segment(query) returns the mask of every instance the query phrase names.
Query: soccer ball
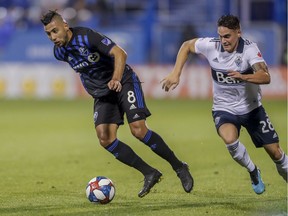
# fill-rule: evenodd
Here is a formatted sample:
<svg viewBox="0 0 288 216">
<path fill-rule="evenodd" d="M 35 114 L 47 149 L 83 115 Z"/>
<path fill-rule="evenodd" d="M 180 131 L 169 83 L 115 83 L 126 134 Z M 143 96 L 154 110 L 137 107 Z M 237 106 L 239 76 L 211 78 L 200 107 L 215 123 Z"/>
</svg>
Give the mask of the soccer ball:
<svg viewBox="0 0 288 216">
<path fill-rule="evenodd" d="M 96 203 L 99 204 L 106 204 L 110 202 L 111 202 L 115 195 L 115 187 L 113 183 L 109 178 L 103 176 L 99 176 L 91 179 L 88 183 L 86 187 L 86 195 L 90 202 Z"/>
</svg>

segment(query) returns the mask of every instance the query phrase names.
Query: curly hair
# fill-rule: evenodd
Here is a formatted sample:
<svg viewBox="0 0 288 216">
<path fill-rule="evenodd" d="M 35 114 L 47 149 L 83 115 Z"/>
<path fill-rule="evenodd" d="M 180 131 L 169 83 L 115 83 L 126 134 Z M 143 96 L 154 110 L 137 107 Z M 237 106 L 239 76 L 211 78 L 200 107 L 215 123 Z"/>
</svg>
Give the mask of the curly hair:
<svg viewBox="0 0 288 216">
<path fill-rule="evenodd" d="M 49 10 L 46 14 L 42 15 L 41 22 L 44 23 L 42 24 L 46 26 L 47 25 L 51 22 L 54 17 L 58 17 L 62 19 L 63 19 L 61 15 L 56 11 L 58 10 Z"/>
<path fill-rule="evenodd" d="M 238 17 L 228 14 L 230 15 L 224 15 L 219 18 L 217 23 L 219 28 L 221 26 L 226 27 L 230 29 L 237 30 L 235 29 L 240 29 L 240 22 L 238 18 Z"/>
</svg>

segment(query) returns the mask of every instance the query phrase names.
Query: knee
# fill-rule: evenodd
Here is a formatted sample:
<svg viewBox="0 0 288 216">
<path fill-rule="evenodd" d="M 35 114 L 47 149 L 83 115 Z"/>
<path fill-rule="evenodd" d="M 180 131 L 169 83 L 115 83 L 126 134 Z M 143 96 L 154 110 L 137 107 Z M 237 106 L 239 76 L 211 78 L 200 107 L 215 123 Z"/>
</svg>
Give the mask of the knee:
<svg viewBox="0 0 288 216">
<path fill-rule="evenodd" d="M 267 144 L 269 145 L 264 145 L 264 147 L 267 153 L 268 153 L 272 160 L 276 161 L 281 159 L 283 155 L 284 152 L 282 150 L 279 145 L 280 144 Z"/>
<path fill-rule="evenodd" d="M 133 136 L 138 139 L 141 140 L 144 138 L 148 130 L 146 126 L 142 124 L 135 124 L 131 123 L 130 125 L 130 129 Z"/>
<path fill-rule="evenodd" d="M 112 137 L 108 135 L 110 134 L 103 132 L 105 131 L 97 131 L 97 135 L 99 142 L 102 147 L 105 147 L 112 143 L 116 138 L 117 137 Z"/>
<path fill-rule="evenodd" d="M 134 137 L 140 140 L 144 138 L 145 134 L 141 128 L 137 127 L 133 127 L 132 129 L 131 127 L 131 132 Z"/>
<path fill-rule="evenodd" d="M 281 159 L 283 155 L 283 152 L 280 148 L 276 150 L 271 152 L 270 155 L 270 157 L 273 159 L 271 160 L 277 161 Z"/>
<path fill-rule="evenodd" d="M 239 136 L 237 128 L 234 125 L 230 124 L 225 124 L 221 126 L 218 131 L 219 136 L 221 137 L 225 144 L 231 144 L 235 142 L 235 140 L 236 142 Z"/>
<path fill-rule="evenodd" d="M 227 136 L 229 137 L 222 137 L 223 140 L 225 144 L 231 144 L 236 142 L 237 141 L 237 137 Z"/>
<path fill-rule="evenodd" d="M 234 133 L 229 134 L 229 133 L 227 134 L 222 134 L 220 135 L 225 144 L 227 145 L 235 143 L 238 139 L 239 142 L 237 134 L 232 134 Z"/>
</svg>

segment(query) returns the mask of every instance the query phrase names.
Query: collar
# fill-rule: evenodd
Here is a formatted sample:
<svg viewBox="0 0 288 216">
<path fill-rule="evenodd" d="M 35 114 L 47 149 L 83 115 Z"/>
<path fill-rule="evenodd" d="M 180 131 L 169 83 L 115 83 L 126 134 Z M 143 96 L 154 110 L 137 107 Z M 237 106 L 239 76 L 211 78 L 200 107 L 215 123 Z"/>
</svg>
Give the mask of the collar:
<svg viewBox="0 0 288 216">
<path fill-rule="evenodd" d="M 236 49 L 237 53 L 243 53 L 244 47 L 244 39 L 241 37 L 240 36 L 238 44 Z M 224 52 L 225 51 L 221 43 L 221 52 Z"/>
</svg>

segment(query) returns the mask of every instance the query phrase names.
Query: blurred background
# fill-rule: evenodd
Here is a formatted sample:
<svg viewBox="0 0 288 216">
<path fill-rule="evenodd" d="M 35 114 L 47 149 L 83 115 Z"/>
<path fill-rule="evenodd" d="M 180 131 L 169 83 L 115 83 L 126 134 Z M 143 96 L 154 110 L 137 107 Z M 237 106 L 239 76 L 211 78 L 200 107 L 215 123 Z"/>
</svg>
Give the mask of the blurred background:
<svg viewBox="0 0 288 216">
<path fill-rule="evenodd" d="M 125 49 L 128 54 L 127 63 L 133 67 L 143 81 L 143 89 L 148 97 L 157 98 L 173 98 L 177 97 L 203 99 L 211 97 L 211 89 L 210 70 L 205 59 L 200 56 L 191 55 L 186 65 L 180 86 L 172 92 L 168 94 L 162 91 L 159 82 L 172 68 L 179 48 L 184 41 L 196 37 L 217 36 L 217 20 L 221 15 L 230 13 L 240 17 L 243 36 L 257 43 L 269 67 L 272 77 L 272 84 L 263 87 L 263 93 L 269 98 L 287 98 L 287 0 L 281 0 L 145 0 L 141 1 L 127 0 L 0 0 L 0 98 L 7 98 L 67 98 L 88 97 L 81 85 L 77 76 L 68 65 L 55 60 L 53 54 L 53 45 L 46 36 L 40 21 L 41 15 L 49 10 L 57 9 L 68 22 L 70 26 L 86 26 L 105 34 Z"/>
</svg>

